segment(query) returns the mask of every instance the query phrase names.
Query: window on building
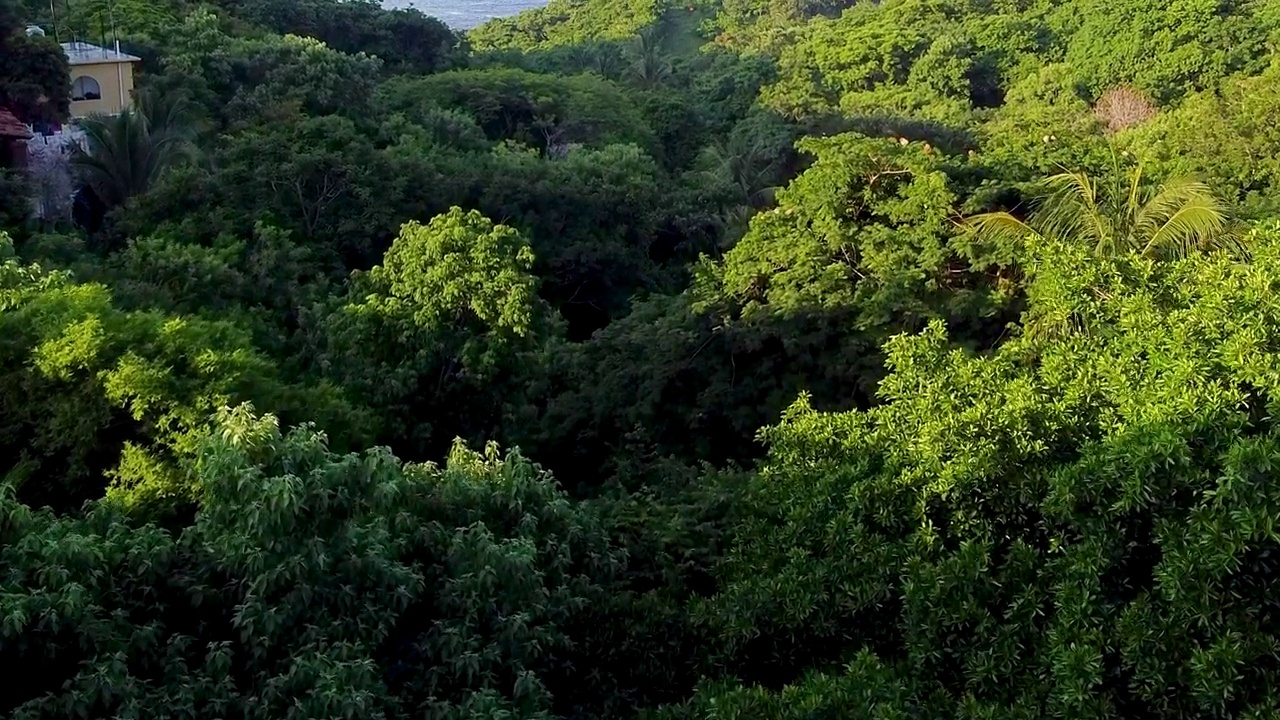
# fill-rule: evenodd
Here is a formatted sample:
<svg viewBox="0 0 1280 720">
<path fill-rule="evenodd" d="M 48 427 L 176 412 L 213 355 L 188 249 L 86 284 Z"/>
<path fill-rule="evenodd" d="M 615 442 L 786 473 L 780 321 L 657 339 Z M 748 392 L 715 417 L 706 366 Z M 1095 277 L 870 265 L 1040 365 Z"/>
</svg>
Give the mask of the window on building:
<svg viewBox="0 0 1280 720">
<path fill-rule="evenodd" d="M 99 83 L 94 78 L 87 76 L 80 76 L 73 81 L 71 97 L 72 101 L 97 100 L 101 98 L 101 89 Z"/>
</svg>

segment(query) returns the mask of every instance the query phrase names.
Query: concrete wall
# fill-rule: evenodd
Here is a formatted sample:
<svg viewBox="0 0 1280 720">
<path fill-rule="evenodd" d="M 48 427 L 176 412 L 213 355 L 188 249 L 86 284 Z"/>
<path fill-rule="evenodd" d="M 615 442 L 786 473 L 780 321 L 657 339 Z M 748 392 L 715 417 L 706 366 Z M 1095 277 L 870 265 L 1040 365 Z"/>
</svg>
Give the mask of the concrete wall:
<svg viewBox="0 0 1280 720">
<path fill-rule="evenodd" d="M 34 187 L 35 216 L 43 220 L 56 223 L 70 220 L 74 193 L 76 188 L 70 164 L 73 143 L 83 145 L 82 131 L 69 127 L 56 134 L 49 136 L 39 135 L 27 141 L 28 163 L 28 172 Z"/>
<path fill-rule="evenodd" d="M 129 62 L 104 62 L 89 64 L 71 65 L 71 75 L 73 87 L 77 78 L 88 76 L 97 81 L 101 90 L 101 98 L 96 100 L 72 101 L 69 106 L 72 118 L 78 118 L 96 114 L 117 114 L 132 104 L 132 95 L 134 88 L 133 64 Z M 121 101 L 123 88 L 123 104 Z"/>
</svg>

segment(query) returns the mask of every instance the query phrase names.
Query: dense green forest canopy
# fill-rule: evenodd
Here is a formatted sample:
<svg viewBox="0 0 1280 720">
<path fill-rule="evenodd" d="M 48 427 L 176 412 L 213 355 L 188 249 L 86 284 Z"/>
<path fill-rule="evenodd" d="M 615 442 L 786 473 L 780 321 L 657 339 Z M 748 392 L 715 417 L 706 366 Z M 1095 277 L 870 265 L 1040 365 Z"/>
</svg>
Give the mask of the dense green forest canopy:
<svg viewBox="0 0 1280 720">
<path fill-rule="evenodd" d="M 69 69 L 52 36 L 100 39 L 109 25 L 140 59 L 134 103 L 120 116 L 78 119 L 84 145 L 0 170 L 0 713 L 15 718 L 817 719 L 1272 718 L 1280 708 L 1280 304 L 1280 4 L 1256 0 L 562 0 L 461 33 L 415 10 L 389 10 L 369 0 L 0 0 L 0 105 L 37 127 L 69 120 Z"/>
</svg>

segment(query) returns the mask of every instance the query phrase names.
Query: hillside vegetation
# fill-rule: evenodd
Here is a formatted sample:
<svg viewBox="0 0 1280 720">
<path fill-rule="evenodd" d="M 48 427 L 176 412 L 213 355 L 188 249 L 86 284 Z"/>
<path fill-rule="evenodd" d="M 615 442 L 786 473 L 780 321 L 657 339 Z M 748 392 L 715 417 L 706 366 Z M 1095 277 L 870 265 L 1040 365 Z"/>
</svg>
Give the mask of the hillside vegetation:
<svg viewBox="0 0 1280 720">
<path fill-rule="evenodd" d="M 1280 718 L 1280 234 L 1280 11 L 1276 3 L 1190 0 L 564 0 L 460 34 L 415 10 L 386 10 L 371 0 L 77 0 L 69 5 L 0 0 L 0 103 L 31 124 L 67 120 L 68 68 L 53 39 L 25 36 L 28 22 L 91 39 L 114 21 L 125 49 L 142 58 L 134 106 L 119 117 L 84 119 L 84 149 L 34 155 L 29 169 L 0 171 L 0 714 L 15 718 L 429 718 L 433 720 L 1169 719 Z"/>
</svg>

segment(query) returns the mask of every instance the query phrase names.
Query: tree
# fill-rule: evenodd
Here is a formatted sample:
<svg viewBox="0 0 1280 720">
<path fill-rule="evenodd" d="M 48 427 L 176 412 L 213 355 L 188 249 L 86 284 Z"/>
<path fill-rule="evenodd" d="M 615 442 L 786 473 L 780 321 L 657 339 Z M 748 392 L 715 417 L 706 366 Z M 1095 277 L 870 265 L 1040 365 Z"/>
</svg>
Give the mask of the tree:
<svg viewBox="0 0 1280 720">
<path fill-rule="evenodd" d="M 748 116 L 725 137 L 716 138 L 704 148 L 698 160 L 698 166 L 714 182 L 725 182 L 735 190 L 742 203 L 757 209 L 767 205 L 778 189 L 779 182 L 790 174 L 791 168 L 797 164 L 794 151 L 795 129 L 770 113 L 757 113 Z"/>
<path fill-rule="evenodd" d="M 971 162 L 983 182 L 965 202 L 966 209 L 975 212 L 996 204 L 1014 207 L 1043 190 L 1040 184 L 1044 178 L 1069 168 L 1090 174 L 1100 174 L 1115 169 L 1115 151 L 1090 105 L 1078 96 L 1072 67 L 1057 62 L 1037 69 L 1006 87 L 1004 105 L 994 110 L 975 131 L 977 146 Z"/>
<path fill-rule="evenodd" d="M 740 518 L 727 531 L 735 541 L 720 569 L 720 592 L 694 610 L 720 630 L 726 684 L 709 687 L 677 717 L 985 717 L 1000 718 L 1247 717 L 1274 709 L 1276 629 L 1269 590 L 1278 577 L 1273 557 L 1280 539 L 1272 519 L 1280 501 L 1270 472 L 1280 447 L 1272 411 L 1279 391 L 1268 346 L 1280 337 L 1280 316 L 1269 289 L 1280 271 L 1280 237 L 1271 229 L 1256 232 L 1252 263 L 1243 265 L 1226 253 L 1199 254 L 1166 263 L 1152 263 L 1138 255 L 1096 258 L 1084 244 L 1037 238 L 1030 241 L 1029 320 L 1062 322 L 1062 335 L 1019 337 L 990 354 L 975 355 L 951 347 L 941 323 L 888 344 L 890 375 L 880 384 L 880 405 L 864 412 L 821 413 L 802 400 L 763 435 L 770 456 L 739 502 Z"/>
<path fill-rule="evenodd" d="M 377 94 L 377 105 L 385 113 L 404 113 L 415 121 L 424 110 L 442 107 L 463 109 L 473 116 L 491 140 L 512 139 L 545 152 L 573 143 L 599 147 L 610 144 L 633 143 L 649 149 L 654 145 L 653 135 L 633 97 L 612 81 L 592 75 L 561 76 L 540 74 L 511 68 L 487 68 L 454 71 L 428 76 L 399 78 L 382 85 Z"/>
<path fill-rule="evenodd" d="M 672 72 L 671 63 L 665 56 L 662 44 L 662 38 L 658 26 L 651 26 L 639 32 L 633 40 L 629 52 L 631 59 L 631 75 L 643 86 L 650 87 L 660 84 L 669 78 Z"/>
<path fill-rule="evenodd" d="M 425 226 L 417 223 L 407 223 L 384 257 L 383 265 L 371 271 L 369 281 L 410 306 L 414 322 L 424 327 L 437 327 L 462 322 L 469 316 L 494 332 L 522 336 L 531 330 L 536 281 L 528 274 L 533 262 L 533 254 L 525 240 L 512 228 L 493 224 L 475 211 L 465 213 L 457 207 Z"/>
<path fill-rule="evenodd" d="M 183 715 L 211 708 L 249 718 L 360 717 L 410 718 L 428 711 L 435 717 L 479 720 L 499 716 L 532 720 L 552 717 L 555 683 L 593 660 L 576 654 L 571 627 L 603 606 L 622 559 L 595 512 L 566 498 L 551 478 L 517 454 L 502 456 L 491 446 L 478 453 L 456 445 L 443 465 L 403 465 L 384 449 L 346 455 L 330 452 L 324 435 L 307 427 L 284 432 L 275 418 L 242 407 L 221 410 L 193 465 L 205 495 L 192 524 L 172 532 L 130 522 L 107 506 L 92 506 L 85 518 L 59 518 L 16 502 L 10 485 L 0 483 L 0 609 L 0 665 L 10 679 L 0 691 L 0 710 L 21 717 L 148 714 Z"/>
<path fill-rule="evenodd" d="M 201 492 L 179 461 L 191 458 L 213 412 L 223 403 L 251 400 L 291 418 L 304 411 L 326 427 L 348 428 L 334 438 L 343 443 L 359 437 L 365 420 L 330 387 L 288 383 L 273 363 L 256 350 L 244 329 L 226 320 L 168 315 L 154 310 L 124 311 L 115 306 L 106 286 L 74 282 L 68 274 L 17 261 L 6 237 L 0 234 L 0 352 L 0 403 L 7 409 L 0 421 L 0 477 L 17 488 L 18 498 L 33 505 L 74 512 L 86 501 L 107 495 L 124 507 L 158 515 L 191 506 Z"/>
<path fill-rule="evenodd" d="M 546 5 L 527 10 L 514 17 L 495 19 L 468 32 L 468 41 L 478 50 L 518 49 L 526 51 L 589 42 L 627 39 L 659 20 L 666 6 L 662 0 L 619 0 L 579 2 L 575 0 L 554 0 Z"/>
<path fill-rule="evenodd" d="M 387 148 L 387 163 L 395 168 L 383 185 L 384 192 L 398 191 L 401 217 L 428 217 L 448 211 L 450 206 L 473 207 L 487 217 L 500 218 L 527 238 L 536 258 L 533 272 L 541 278 L 541 295 L 567 319 L 572 338 L 583 338 L 627 311 L 628 300 L 637 290 L 659 287 L 660 276 L 652 245 L 661 229 L 657 220 L 679 209 L 680 195 L 662 184 L 668 179 L 651 156 L 635 145 L 610 145 L 600 149 L 576 148 L 560 158 L 549 158 L 534 149 L 511 144 L 501 145 L 484 154 L 443 151 L 434 145 L 412 142 Z"/>
<path fill-rule="evenodd" d="M 425 224 L 406 223 L 379 267 L 353 276 L 346 301 L 317 320 L 314 364 L 382 417 L 382 440 L 414 457 L 431 457 L 459 436 L 474 439 L 492 438 L 500 422 L 506 381 L 519 370 L 518 357 L 547 319 L 536 294 L 536 280 L 530 273 L 534 257 L 526 240 L 511 227 L 494 224 L 475 211 L 465 212 L 456 207 Z"/>
<path fill-rule="evenodd" d="M 968 225 L 979 238 L 993 242 L 1018 242 L 1031 234 L 1090 244 L 1097 255 L 1113 255 L 1133 251 L 1152 257 L 1179 257 L 1197 249 L 1208 249 L 1232 245 L 1235 237 L 1229 211 L 1203 182 L 1187 178 L 1168 180 L 1154 187 L 1144 181 L 1142 166 L 1130 170 L 1126 179 L 1117 172 L 1110 183 L 1101 183 L 1080 172 L 1055 175 L 1045 181 L 1046 192 L 1026 223 L 1007 212 L 986 213 L 969 218 Z"/>
<path fill-rule="evenodd" d="M 1179 106 L 1161 114 L 1143 126 L 1128 131 L 1118 139 L 1132 154 L 1143 158 L 1152 172 L 1161 176 L 1196 175 L 1203 178 L 1230 202 L 1239 203 L 1255 218 L 1272 215 L 1280 176 L 1280 65 L 1274 63 L 1258 75 L 1233 77 L 1215 89 L 1190 95 Z"/>
<path fill-rule="evenodd" d="M 459 38 L 445 24 L 414 9 L 385 9 L 379 3 L 368 0 L 311 0 L 282 2 L 278 0 L 219 0 L 219 4 L 230 7 L 236 15 L 280 34 L 314 38 L 337 51 L 350 54 L 365 53 L 379 58 L 390 68 L 424 73 L 444 70 L 454 64 Z"/>
<path fill-rule="evenodd" d="M 252 333 L 254 346 L 278 358 L 288 353 L 299 327 L 301 314 L 332 290 L 328 280 L 330 266 L 324 253 L 277 227 L 259 222 L 247 237 L 223 231 L 206 245 L 199 236 L 190 236 L 177 226 L 164 225 L 134 239 L 104 258 L 82 253 L 71 268 L 77 276 L 110 286 L 114 302 L 123 310 L 157 310 L 168 315 L 205 316 L 231 320 Z M 39 260 L 35 247 L 27 246 L 25 255 Z"/>
<path fill-rule="evenodd" d="M 0 106 L 9 110 L 25 122 L 55 122 L 64 120 L 69 110 L 71 83 L 70 72 L 66 57 L 56 42 L 50 37 L 26 35 L 24 22 L 26 15 L 18 0 L 0 0 Z"/>
<path fill-rule="evenodd" d="M 122 206 L 131 199 L 148 191 L 166 171 L 183 159 L 189 136 L 188 104 L 181 99 L 166 98 L 156 93 L 143 92 L 139 94 L 135 105 L 114 116 L 89 118 L 80 123 L 86 137 L 87 149 L 78 147 L 71 163 L 81 179 L 108 209 Z"/>
<path fill-rule="evenodd" d="M 777 195 L 777 206 L 756 215 L 746 236 L 726 254 L 723 263 L 706 277 L 709 296 L 731 316 L 780 315 L 814 309 L 849 311 L 860 318 L 856 323 L 863 328 L 906 325 L 939 311 L 950 294 L 950 264 L 958 259 L 950 252 L 951 218 L 958 196 L 948 172 L 950 159 L 923 143 L 894 142 L 847 133 L 828 138 L 802 140 L 800 149 L 816 157 L 814 164 Z"/>
<path fill-rule="evenodd" d="M 145 0 L 87 0 L 83 2 L 59 3 L 56 19 L 58 34 L 63 37 L 100 38 L 107 28 L 126 37 L 144 37 L 154 41 L 163 37 L 179 20 L 179 14 L 182 9 L 179 0 L 160 0 L 156 2 Z M 54 17 L 50 15 L 48 19 L 52 27 Z"/>
<path fill-rule="evenodd" d="M 973 108 L 999 106 L 1001 98 L 1001 75 L 1014 67 L 1020 57 L 1043 51 L 1047 34 L 1034 12 L 1016 13 L 977 3 L 938 3 L 909 1 L 853 4 L 836 19 L 817 18 L 790 33 L 777 35 L 778 82 L 761 90 L 760 99 L 768 107 L 790 117 L 808 118 L 837 112 L 853 119 L 871 119 L 906 127 L 928 121 L 952 130 L 968 125 Z"/>
<path fill-rule="evenodd" d="M 22 225 L 31 213 L 32 202 L 36 194 L 29 176 L 17 171 L 3 168 L 0 172 L 0 218 L 0 227 L 12 227 Z"/>
<path fill-rule="evenodd" d="M 352 118 L 366 117 L 370 99 L 382 68 L 381 60 L 363 53 L 351 54 L 340 52 L 311 37 L 259 35 L 249 37 L 234 35 L 226 20 L 206 8 L 189 13 L 165 40 L 165 51 L 160 62 L 161 72 L 148 83 L 162 92 L 192 98 L 202 107 L 218 129 L 259 124 L 264 121 L 280 122 L 300 112 L 312 115 L 343 114 Z"/>
<path fill-rule="evenodd" d="M 232 97 L 226 109 L 230 117 L 237 120 L 278 117 L 281 109 L 295 106 L 308 114 L 319 115 L 342 113 L 354 118 L 366 112 L 382 65 L 381 61 L 364 53 L 350 54 L 340 52 L 313 38 L 287 35 L 283 37 L 241 42 L 233 61 Z"/>
<path fill-rule="evenodd" d="M 147 235 L 159 226 L 177 226 L 187 241 L 213 243 L 220 234 L 244 237 L 252 235 L 259 220 L 289 232 L 297 241 L 306 241 L 317 260 L 318 270 L 344 277 L 350 267 L 367 267 L 376 261 L 397 226 L 394 204 L 372 201 L 380 182 L 389 177 L 371 138 L 353 121 L 340 115 L 307 116 L 293 113 L 274 122 L 261 121 L 224 136 L 205 163 L 185 165 L 172 170 L 148 193 L 136 199 L 118 218 L 120 225 L 135 235 Z"/>
<path fill-rule="evenodd" d="M 1270 24 L 1259 17 L 1263 7 L 1235 1 L 1224 3 L 1187 0 L 1163 8 L 1142 0 L 1085 0 L 1056 7 L 1056 23 L 1072 29 L 1066 40 L 1064 57 L 1090 98 L 1098 98 L 1108 88 L 1130 82 L 1161 105 L 1171 104 L 1192 90 L 1211 88 L 1229 75 L 1246 69 L 1255 72 L 1265 66 L 1268 55 L 1264 48 Z"/>
<path fill-rule="evenodd" d="M 930 318 L 951 318 L 959 327 L 957 341 L 984 347 L 1001 333 L 1010 289 L 974 270 L 951 246 L 956 186 L 949 174 L 955 161 L 918 143 L 904 144 L 850 134 L 801 142 L 801 149 L 814 155 L 813 165 L 777 194 L 777 206 L 754 215 L 747 233 L 716 262 L 707 257 L 693 267 L 693 286 L 681 294 L 653 295 L 632 303 L 630 312 L 580 343 L 548 343 L 545 380 L 548 397 L 534 433 L 525 429 L 514 437 L 567 481 L 596 482 L 637 458 L 675 458 L 750 463 L 760 452 L 755 433 L 805 391 L 812 392 L 823 409 L 846 409 L 868 405 L 883 371 L 880 344 L 895 332 L 919 328 Z"/>
</svg>

